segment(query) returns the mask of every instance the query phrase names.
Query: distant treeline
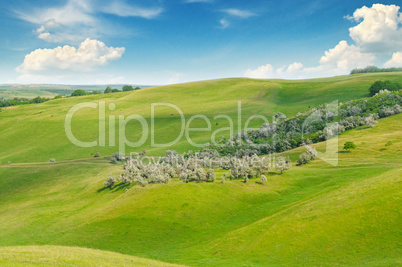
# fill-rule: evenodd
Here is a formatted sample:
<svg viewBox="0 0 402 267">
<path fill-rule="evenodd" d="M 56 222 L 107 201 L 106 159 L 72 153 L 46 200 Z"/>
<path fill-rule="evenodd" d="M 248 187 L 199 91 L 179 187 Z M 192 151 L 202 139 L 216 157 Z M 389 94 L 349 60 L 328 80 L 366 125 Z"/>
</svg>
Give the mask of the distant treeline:
<svg viewBox="0 0 402 267">
<path fill-rule="evenodd" d="M 398 68 L 394 67 L 392 68 L 379 68 L 375 66 L 368 66 L 365 68 L 356 68 L 351 71 L 350 74 L 367 73 L 387 72 L 402 72 L 402 68 Z"/>
<path fill-rule="evenodd" d="M 130 85 L 124 85 L 121 91 L 117 89 L 113 89 L 109 86 L 103 91 L 85 91 L 81 89 L 74 90 L 54 89 L 49 89 L 43 90 L 54 93 L 60 93 L 52 99 L 58 99 L 63 97 L 70 97 L 90 95 L 96 95 L 104 93 L 105 94 L 111 93 L 120 92 L 132 91 L 142 89 L 138 86 L 134 88 Z M 42 103 L 51 100 L 51 98 L 44 98 L 39 96 L 32 99 L 15 97 L 15 98 L 7 100 L 3 98 L 2 100 L 0 97 L 0 108 L 3 107 L 15 106 L 19 105 L 32 104 Z M 71 96 L 67 94 L 71 92 Z"/>
<path fill-rule="evenodd" d="M 118 89 L 112 89 L 109 85 L 103 92 L 105 94 L 121 92 L 124 92 L 137 90 L 142 89 L 139 87 L 133 88 L 133 86 L 129 85 L 125 85 L 122 87 L 122 91 L 121 91 Z M 83 89 L 78 89 L 71 93 L 71 95 L 72 97 L 77 96 L 82 96 L 94 94 L 102 94 L 102 92 L 103 91 L 90 91 L 90 92 L 82 90 Z"/>
<path fill-rule="evenodd" d="M 42 91 L 45 91 L 59 95 L 64 96 L 70 96 L 74 91 L 74 89 L 45 89 Z"/>
<path fill-rule="evenodd" d="M 42 98 L 38 96 L 38 97 L 32 99 L 22 98 L 15 97 L 15 98 L 7 100 L 0 100 L 0 107 L 6 107 L 20 105 L 28 104 L 41 103 L 51 100 L 48 98 Z"/>
</svg>

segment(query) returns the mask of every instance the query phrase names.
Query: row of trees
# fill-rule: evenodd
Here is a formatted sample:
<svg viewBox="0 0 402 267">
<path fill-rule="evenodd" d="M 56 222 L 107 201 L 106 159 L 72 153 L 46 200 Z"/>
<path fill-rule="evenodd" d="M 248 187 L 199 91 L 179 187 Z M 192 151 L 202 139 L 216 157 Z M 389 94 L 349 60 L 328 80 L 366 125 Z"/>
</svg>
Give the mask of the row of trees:
<svg viewBox="0 0 402 267">
<path fill-rule="evenodd" d="M 74 91 L 71 95 L 73 97 L 79 96 L 92 95 L 98 95 L 103 93 L 100 91 L 85 91 L 81 89 L 78 89 Z"/>
<path fill-rule="evenodd" d="M 138 155 L 133 158 L 127 158 L 121 154 L 117 153 L 112 156 L 112 161 L 124 161 L 124 173 L 117 179 L 111 175 L 105 182 L 105 187 L 111 187 L 119 181 L 123 184 L 130 184 L 135 183 L 143 186 L 154 183 L 169 183 L 170 179 L 177 178 L 186 183 L 193 182 L 212 182 L 216 180 L 214 169 L 221 168 L 228 171 L 220 178 L 223 183 L 226 179 L 242 179 L 246 183 L 251 177 L 260 177 L 261 183 L 266 184 L 268 173 L 273 170 L 282 173 L 292 167 L 290 159 L 285 157 L 258 157 L 259 154 L 267 154 L 285 151 L 300 146 L 326 140 L 347 130 L 361 126 L 374 127 L 378 118 L 394 115 L 402 112 L 402 91 L 394 92 L 383 90 L 373 97 L 351 101 L 337 105 L 323 105 L 303 113 L 298 113 L 296 117 L 289 119 L 281 112 L 274 115 L 276 122 L 263 124 L 258 130 L 250 130 L 235 134 L 229 139 L 223 138 L 218 145 L 207 144 L 202 150 L 196 152 L 190 151 L 181 155 L 174 151 L 167 151 L 164 156 L 150 163 L 145 163 L 143 159 L 154 160 L 153 158 L 145 158 Z M 317 152 L 312 146 L 307 146 L 307 151 L 299 156 L 298 165 L 306 164 L 317 158 Z M 351 142 L 347 142 L 343 149 L 349 150 L 357 147 Z"/>
<path fill-rule="evenodd" d="M 24 98 L 20 98 L 16 97 L 12 99 L 6 100 L 0 100 L 0 107 L 4 107 L 20 105 L 29 104 L 42 103 L 50 100 L 52 99 L 47 98 L 43 98 L 38 96 L 32 99 Z"/>
<path fill-rule="evenodd" d="M 125 85 L 122 87 L 122 91 L 121 91 L 117 89 L 112 89 L 109 85 L 104 91 L 105 94 L 110 93 L 122 92 L 129 91 L 137 90 L 141 89 L 141 88 L 137 86 L 138 87 L 133 88 L 133 86 L 129 85 Z"/>
<path fill-rule="evenodd" d="M 211 151 L 206 152 L 194 153 L 190 152 L 181 155 L 174 151 L 168 151 L 164 157 L 160 158 L 154 162 L 145 162 L 143 157 L 125 158 L 124 169 L 118 180 L 112 175 L 107 178 L 104 183 L 104 187 L 111 187 L 119 181 L 123 184 L 130 184 L 135 183 L 144 186 L 155 183 L 169 183 L 170 179 L 177 178 L 185 183 L 194 182 L 214 182 L 216 179 L 214 169 L 221 168 L 229 171 L 220 178 L 223 183 L 226 179 L 242 179 L 245 184 L 251 178 L 264 175 L 265 179 L 269 172 L 275 170 L 281 174 L 285 171 L 291 168 L 292 164 L 289 158 L 281 157 L 272 158 L 268 157 L 261 158 L 256 155 L 239 158 L 235 157 L 219 157 L 218 151 Z"/>
<path fill-rule="evenodd" d="M 352 76 L 352 74 L 365 73 L 370 73 L 387 72 L 402 72 L 402 68 L 394 68 L 396 67 L 388 68 L 379 68 L 375 66 L 368 66 L 364 68 L 357 68 L 353 69 L 350 73 Z"/>
<path fill-rule="evenodd" d="M 254 155 L 271 154 L 286 151 L 303 145 L 325 141 L 348 130 L 361 126 L 374 127 L 378 118 L 394 115 L 402 112 L 402 91 L 392 92 L 384 90 L 377 95 L 373 97 L 341 103 L 338 105 L 323 105 L 303 113 L 298 113 L 294 118 L 288 119 L 281 113 L 277 113 L 273 116 L 278 119 L 271 123 L 265 123 L 258 129 L 253 129 L 234 134 L 230 139 L 223 138 L 215 144 L 206 144 L 205 148 L 217 150 L 221 156 L 231 155 L 241 157 L 245 155 Z"/>
<path fill-rule="evenodd" d="M 124 85 L 122 88 L 122 90 L 116 89 L 112 89 L 109 85 L 103 92 L 104 94 L 129 91 L 138 90 L 142 88 L 138 87 L 138 86 L 134 88 L 133 86 L 129 85 Z M 94 95 L 98 94 L 102 94 L 102 91 L 85 91 L 81 89 L 76 89 L 71 95 L 72 97 L 77 96 Z"/>
</svg>

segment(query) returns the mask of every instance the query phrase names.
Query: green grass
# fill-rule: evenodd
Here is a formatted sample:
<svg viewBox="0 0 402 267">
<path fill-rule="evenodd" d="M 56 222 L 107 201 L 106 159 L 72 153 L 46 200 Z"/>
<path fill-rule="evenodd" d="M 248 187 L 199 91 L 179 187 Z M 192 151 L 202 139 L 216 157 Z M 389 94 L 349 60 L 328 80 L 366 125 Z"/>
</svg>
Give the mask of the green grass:
<svg viewBox="0 0 402 267">
<path fill-rule="evenodd" d="M 85 266 L 155 266 L 180 266 L 141 258 L 104 251 L 83 248 L 54 246 L 24 246 L 20 247 L 10 247 L 0 248 L 0 265 L 5 266 Z"/>
<path fill-rule="evenodd" d="M 103 182 L 109 173 L 121 174 L 121 165 L 111 165 L 102 159 L 79 160 L 68 162 L 0 165 L 0 247 L 50 245 L 80 247 L 110 251 L 166 262 L 196 266 L 287 266 L 291 265 L 326 266 L 396 266 L 402 264 L 401 200 L 402 184 L 402 131 L 402 114 L 380 120 L 375 128 L 363 128 L 345 132 L 339 139 L 339 150 L 347 140 L 357 144 L 357 149 L 349 153 L 339 153 L 339 166 L 332 166 L 319 159 L 302 167 L 296 166 L 282 175 L 273 172 L 269 174 L 267 184 L 263 187 L 255 177 L 245 184 L 240 181 L 184 184 L 176 179 L 167 185 L 151 185 L 145 188 L 134 186 L 101 190 Z M 305 149 L 300 148 L 285 153 L 295 160 Z M 314 144 L 320 152 L 325 148 L 325 143 Z M 121 99 L 132 98 L 135 94 L 122 94 Z M 0 264 L 3 257 L 0 251 Z"/>
<path fill-rule="evenodd" d="M 192 115 L 203 114 L 212 121 L 211 132 L 190 133 L 191 139 L 198 144 L 203 144 L 211 140 L 212 131 L 231 126 L 226 118 L 214 119 L 215 115 L 227 115 L 233 119 L 234 132 L 238 130 L 237 111 L 238 100 L 242 102 L 242 111 L 241 126 L 243 127 L 249 117 L 256 114 L 270 117 L 275 112 L 282 112 L 289 116 L 327 102 L 337 101 L 342 102 L 368 96 L 368 88 L 376 80 L 388 80 L 402 82 L 402 73 L 381 73 L 379 74 L 363 74 L 317 79 L 292 81 L 282 80 L 224 79 L 142 89 L 138 91 L 103 95 L 79 97 L 55 100 L 36 105 L 26 105 L 11 109 L 3 109 L 0 113 L 0 162 L 3 164 L 9 162 L 46 162 L 52 157 L 58 161 L 89 157 L 98 150 L 102 156 L 109 155 L 118 151 L 118 125 L 115 126 L 116 134 L 114 146 L 110 144 L 108 131 L 106 135 L 106 147 L 81 148 L 74 145 L 66 138 L 64 126 L 65 117 L 69 109 L 76 104 L 89 101 L 96 103 L 103 99 L 107 104 L 114 103 L 117 108 L 113 111 L 106 109 L 106 129 L 109 129 L 109 116 L 116 116 L 116 124 L 120 115 L 138 114 L 144 117 L 150 127 L 151 103 L 171 103 L 177 105 L 183 112 L 187 122 Z M 175 109 L 158 107 L 155 114 L 155 143 L 169 143 L 178 137 L 182 126 L 180 116 Z M 98 110 L 86 108 L 76 113 L 72 125 L 75 136 L 82 141 L 98 140 Z M 184 135 L 175 145 L 168 147 L 156 147 L 151 145 L 151 133 L 148 133 L 147 140 L 144 145 L 134 148 L 125 147 L 127 152 L 137 152 L 147 149 L 149 155 L 162 155 L 167 148 L 183 152 L 195 148 L 190 145 Z M 126 126 L 126 134 L 130 141 L 139 141 L 142 133 L 139 123 L 131 122 Z M 192 128 L 208 126 L 205 121 L 198 119 L 191 124 Z M 250 127 L 260 127 L 262 120 L 252 120 Z M 223 135 L 228 136 L 230 131 L 221 131 L 217 136 L 217 140 Z"/>
</svg>

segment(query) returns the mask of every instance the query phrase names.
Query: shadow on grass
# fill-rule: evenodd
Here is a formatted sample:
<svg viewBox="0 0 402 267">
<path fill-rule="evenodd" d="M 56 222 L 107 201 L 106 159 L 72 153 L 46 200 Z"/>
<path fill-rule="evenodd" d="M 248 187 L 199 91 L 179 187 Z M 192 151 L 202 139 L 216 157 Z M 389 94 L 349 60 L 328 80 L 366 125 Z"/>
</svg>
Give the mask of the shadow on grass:
<svg viewBox="0 0 402 267">
<path fill-rule="evenodd" d="M 347 153 L 351 153 L 351 151 L 339 151 L 336 153 L 342 154 Z"/>
<path fill-rule="evenodd" d="M 113 192 L 117 192 L 124 189 L 129 187 L 130 185 L 128 184 L 121 183 L 117 184 L 112 187 L 104 187 L 100 189 L 97 190 L 98 193 L 102 192 L 106 190 L 109 190 Z"/>
</svg>

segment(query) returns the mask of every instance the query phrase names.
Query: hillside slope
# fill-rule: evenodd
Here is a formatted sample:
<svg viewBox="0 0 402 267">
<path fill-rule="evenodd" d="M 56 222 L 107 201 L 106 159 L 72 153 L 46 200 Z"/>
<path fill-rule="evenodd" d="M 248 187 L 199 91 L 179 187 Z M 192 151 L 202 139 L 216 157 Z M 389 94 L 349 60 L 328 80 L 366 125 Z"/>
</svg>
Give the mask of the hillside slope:
<svg viewBox="0 0 402 267">
<path fill-rule="evenodd" d="M 77 161 L 52 164 L 13 164 L 0 166 L 0 246 L 33 245 L 54 245 L 86 247 L 111 251 L 168 262 L 198 266 L 267 266 L 310 265 L 329 266 L 388 265 L 395 266 L 402 263 L 402 234 L 400 226 L 402 198 L 402 131 L 401 125 L 402 114 L 379 120 L 375 128 L 365 128 L 348 131 L 340 136 L 339 150 L 346 141 L 354 141 L 358 148 L 350 153 L 339 153 L 339 166 L 332 166 L 320 160 L 301 167 L 297 166 L 281 175 L 274 173 L 269 174 L 266 187 L 259 184 L 258 179 L 252 179 L 246 184 L 236 181 L 184 184 L 176 179 L 167 185 L 119 187 L 104 190 L 102 184 L 108 173 L 119 174 L 122 166 L 108 164 L 102 159 Z M 303 152 L 303 147 L 286 153 L 293 159 Z M 325 148 L 325 142 L 314 145 L 321 151 Z"/>
<path fill-rule="evenodd" d="M 118 142 L 120 130 L 118 124 L 120 115 L 127 116 L 137 114 L 145 118 L 149 131 L 144 144 L 134 148 L 127 148 L 125 152 L 137 152 L 147 149 L 149 155 L 162 155 L 167 148 L 183 152 L 194 148 L 186 140 L 184 134 L 180 139 L 180 131 L 183 124 L 179 113 L 174 108 L 160 107 L 155 108 L 155 131 L 151 133 L 151 103 L 171 103 L 181 109 L 187 124 L 192 115 L 201 114 L 211 120 L 211 131 L 190 133 L 191 140 L 198 144 L 203 144 L 211 140 L 212 131 L 231 126 L 226 118 L 213 118 L 218 115 L 226 115 L 233 119 L 234 132 L 238 130 L 238 100 L 242 105 L 242 116 L 240 120 L 242 128 L 251 115 L 263 115 L 269 118 L 276 112 L 282 112 L 289 116 L 317 105 L 334 101 L 345 101 L 368 96 L 368 87 L 376 80 L 402 81 L 402 73 L 382 73 L 378 74 L 362 74 L 319 79 L 290 81 L 282 80 L 225 79 L 149 88 L 131 92 L 60 99 L 36 105 L 28 105 L 3 109 L 0 113 L 0 161 L 3 165 L 8 162 L 46 162 L 53 157 L 57 161 L 91 157 L 98 150 L 103 157 L 119 151 Z M 106 124 L 105 145 L 88 148 L 77 147 L 68 140 L 65 130 L 65 118 L 70 108 L 79 103 L 90 102 L 99 105 L 100 101 L 106 101 Z M 83 108 L 75 114 L 72 121 L 72 130 L 76 138 L 83 141 L 95 141 L 99 139 L 99 109 Z M 143 133 L 141 125 L 133 120 L 125 126 L 127 139 L 133 142 L 139 141 Z M 155 144 L 167 144 L 179 137 L 178 142 L 169 147 L 157 147 L 151 145 L 151 135 L 155 136 Z M 110 116 L 116 119 L 114 138 L 109 136 Z M 196 119 L 191 124 L 191 128 L 206 127 L 207 123 L 201 119 Z M 264 121 L 257 119 L 251 121 L 250 126 L 260 126 Z M 218 140 L 222 135 L 229 136 L 230 131 L 222 131 L 216 136 Z M 109 104 L 115 104 L 115 110 L 109 110 Z"/>
</svg>

